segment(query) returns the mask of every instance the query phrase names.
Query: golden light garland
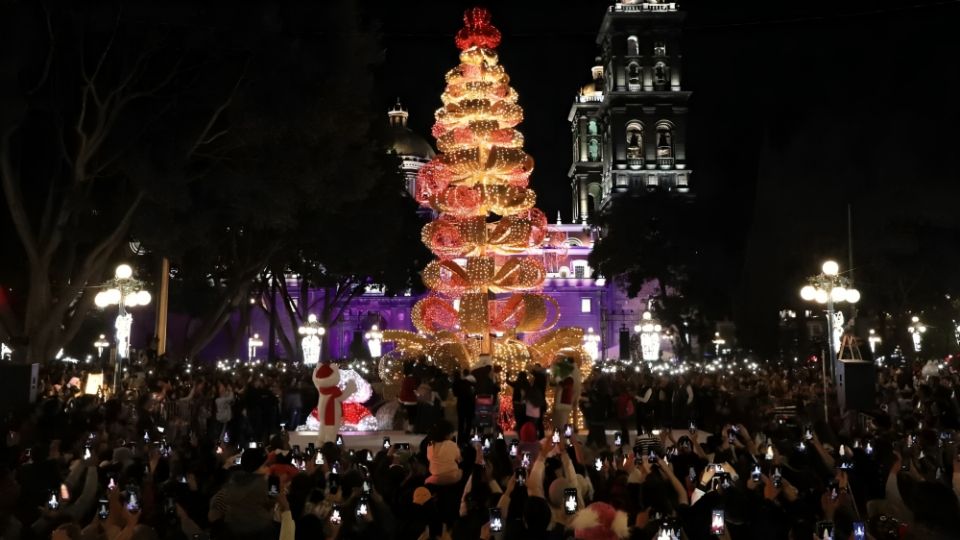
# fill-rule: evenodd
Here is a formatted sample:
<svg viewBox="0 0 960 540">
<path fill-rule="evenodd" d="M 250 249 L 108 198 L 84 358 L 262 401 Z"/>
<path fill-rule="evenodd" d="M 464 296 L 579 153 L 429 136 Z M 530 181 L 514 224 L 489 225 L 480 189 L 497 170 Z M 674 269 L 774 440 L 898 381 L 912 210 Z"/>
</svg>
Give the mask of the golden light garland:
<svg viewBox="0 0 960 540">
<path fill-rule="evenodd" d="M 553 329 L 560 317 L 559 306 L 553 298 L 540 292 L 547 274 L 542 262 L 525 254 L 548 241 L 546 216 L 534 207 L 537 195 L 527 186 L 535 162 L 523 149 L 524 137 L 515 127 L 523 120 L 523 112 L 495 49 L 500 40 L 500 32 L 489 23 L 489 12 L 476 7 L 465 14 L 465 27 L 456 36 L 461 64 L 446 73 L 447 86 L 441 97 L 443 105 L 436 113 L 432 133 L 441 152 L 418 172 L 416 200 L 438 212 L 438 217 L 423 228 L 421 240 L 438 257 L 422 271 L 423 283 L 433 292 L 416 303 L 411 312 L 411 320 L 419 332 L 385 331 L 382 340 L 394 343 L 396 349 L 383 356 L 379 367 L 381 378 L 390 385 L 400 383 L 403 362 L 421 356 L 448 371 L 474 366 L 481 356 L 489 356 L 508 381 L 535 362 L 548 367 L 557 355 L 571 356 L 589 374 L 590 363 L 580 347 L 583 331 L 577 328 Z M 517 334 L 544 333 L 530 345 L 517 338 Z"/>
</svg>

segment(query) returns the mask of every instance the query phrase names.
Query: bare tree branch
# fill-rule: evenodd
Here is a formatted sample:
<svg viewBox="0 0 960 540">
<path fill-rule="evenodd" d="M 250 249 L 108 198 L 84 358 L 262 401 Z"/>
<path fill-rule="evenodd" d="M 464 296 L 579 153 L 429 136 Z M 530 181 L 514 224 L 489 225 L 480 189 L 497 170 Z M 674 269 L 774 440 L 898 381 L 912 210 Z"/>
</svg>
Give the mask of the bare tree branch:
<svg viewBox="0 0 960 540">
<path fill-rule="evenodd" d="M 31 264 L 35 264 L 39 261 L 38 253 L 37 240 L 32 229 L 19 186 L 19 176 L 13 165 L 13 151 L 12 144 L 15 127 L 10 127 L 0 138 L 0 176 L 2 176 L 3 189 L 12 220 Z"/>
</svg>

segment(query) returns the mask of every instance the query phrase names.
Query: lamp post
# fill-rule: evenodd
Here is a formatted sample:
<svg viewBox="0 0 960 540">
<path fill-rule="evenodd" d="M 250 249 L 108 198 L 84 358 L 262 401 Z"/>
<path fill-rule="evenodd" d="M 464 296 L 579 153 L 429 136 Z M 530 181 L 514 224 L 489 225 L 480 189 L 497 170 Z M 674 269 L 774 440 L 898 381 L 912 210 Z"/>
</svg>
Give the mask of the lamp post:
<svg viewBox="0 0 960 540">
<path fill-rule="evenodd" d="M 640 323 L 634 326 L 634 331 L 640 335 L 641 351 L 642 359 L 649 362 L 658 360 L 660 356 L 661 340 L 661 332 L 662 328 L 658 321 L 654 320 L 650 311 L 644 311 Z"/>
<path fill-rule="evenodd" d="M 876 355 L 876 346 L 883 341 L 882 340 L 881 337 L 877 335 L 874 329 L 870 329 L 869 332 L 868 341 L 869 347 L 871 351 L 871 355 Z"/>
<path fill-rule="evenodd" d="M 718 359 L 720 357 L 721 347 L 727 343 L 722 337 L 719 331 L 717 331 L 712 341 L 715 347 L 715 354 Z"/>
<path fill-rule="evenodd" d="M 121 264 L 115 269 L 114 278 L 102 285 L 103 290 L 96 295 L 94 300 L 97 307 L 102 309 L 112 305 L 118 305 L 118 315 L 115 322 L 117 352 L 113 386 L 114 394 L 118 393 L 120 384 L 121 376 L 122 361 L 129 356 L 130 337 L 132 325 L 132 315 L 127 312 L 127 308 L 149 305 L 152 298 L 149 292 L 143 288 L 144 284 L 132 277 L 132 268 L 126 264 Z"/>
<path fill-rule="evenodd" d="M 92 345 L 97 348 L 98 354 L 98 359 L 102 358 L 102 353 L 104 349 L 110 346 L 110 343 L 106 340 L 106 336 L 104 334 L 100 334 L 98 339 Z"/>
<path fill-rule="evenodd" d="M 851 287 L 848 279 L 839 275 L 839 265 L 835 261 L 829 260 L 823 263 L 821 273 L 808 279 L 808 284 L 800 289 L 800 297 L 807 301 L 814 301 L 820 304 L 825 304 L 827 309 L 827 330 L 830 365 L 836 378 L 837 372 L 837 349 L 835 343 L 835 304 L 846 302 L 852 304 L 857 303 L 861 297 L 860 292 L 856 289 Z"/>
<path fill-rule="evenodd" d="M 371 326 L 370 330 L 365 333 L 365 338 L 371 357 L 375 359 L 381 357 L 382 353 L 382 342 L 383 334 L 379 329 L 378 325 L 375 324 Z"/>
<path fill-rule="evenodd" d="M 314 365 L 319 362 L 321 350 L 321 342 L 322 338 L 325 334 L 325 328 L 321 326 L 315 314 L 309 314 L 306 323 L 299 327 L 298 332 L 303 336 L 301 343 L 305 365 Z"/>
<path fill-rule="evenodd" d="M 599 361 L 600 353 L 600 336 L 596 333 L 592 327 L 589 327 L 583 336 L 582 340 L 584 349 L 593 362 Z"/>
<path fill-rule="evenodd" d="M 263 346 L 263 341 L 259 337 L 259 333 L 254 333 L 248 340 L 248 362 L 252 362 L 256 360 L 257 350 L 258 348 Z"/>
<path fill-rule="evenodd" d="M 920 353 L 922 348 L 922 337 L 927 330 L 927 326 L 919 320 L 919 316 L 911 316 L 911 323 L 908 327 L 908 331 L 911 335 L 915 354 L 916 353 Z"/>
</svg>

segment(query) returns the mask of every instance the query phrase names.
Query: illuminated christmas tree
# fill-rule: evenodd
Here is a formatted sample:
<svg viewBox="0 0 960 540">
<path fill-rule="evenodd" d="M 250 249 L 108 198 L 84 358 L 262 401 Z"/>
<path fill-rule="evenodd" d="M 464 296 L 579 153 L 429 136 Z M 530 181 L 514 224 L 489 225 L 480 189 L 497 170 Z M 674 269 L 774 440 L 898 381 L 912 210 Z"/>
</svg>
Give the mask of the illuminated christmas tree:
<svg viewBox="0 0 960 540">
<path fill-rule="evenodd" d="M 431 361 L 450 371 L 490 362 L 501 367 L 509 379 L 533 360 L 547 366 L 559 352 L 581 358 L 579 328 L 552 330 L 560 317 L 556 300 L 539 292 L 547 275 L 543 264 L 527 252 L 542 245 L 547 235 L 547 218 L 535 207 L 536 195 L 528 186 L 534 160 L 523 149 L 524 137 L 516 128 L 524 115 L 495 50 L 501 38 L 486 9 L 474 8 L 464 14 L 465 27 L 455 36 L 461 63 L 446 74 L 446 86 L 432 131 L 440 153 L 418 172 L 416 199 L 436 212 L 438 217 L 423 228 L 422 241 L 438 257 L 423 269 L 423 282 L 432 292 L 413 307 L 411 318 L 419 333 L 384 331 L 384 340 L 397 343 L 397 350 L 382 359 L 379 373 L 386 382 L 397 382 L 403 359 L 423 354 Z M 540 339 L 531 344 L 519 340 L 518 333 L 539 333 Z"/>
</svg>

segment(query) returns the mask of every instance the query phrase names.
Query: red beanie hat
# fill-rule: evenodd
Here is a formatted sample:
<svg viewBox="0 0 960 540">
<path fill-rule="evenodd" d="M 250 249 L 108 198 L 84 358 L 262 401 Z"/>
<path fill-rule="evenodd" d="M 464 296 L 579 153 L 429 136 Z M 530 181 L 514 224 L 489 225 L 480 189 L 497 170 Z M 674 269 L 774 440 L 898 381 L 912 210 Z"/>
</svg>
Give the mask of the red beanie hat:
<svg viewBox="0 0 960 540">
<path fill-rule="evenodd" d="M 574 517 L 571 525 L 575 531 L 575 538 L 583 540 L 620 540 L 629 536 L 629 528 L 627 522 L 627 514 L 606 503 L 596 502 L 580 510 Z"/>
</svg>

